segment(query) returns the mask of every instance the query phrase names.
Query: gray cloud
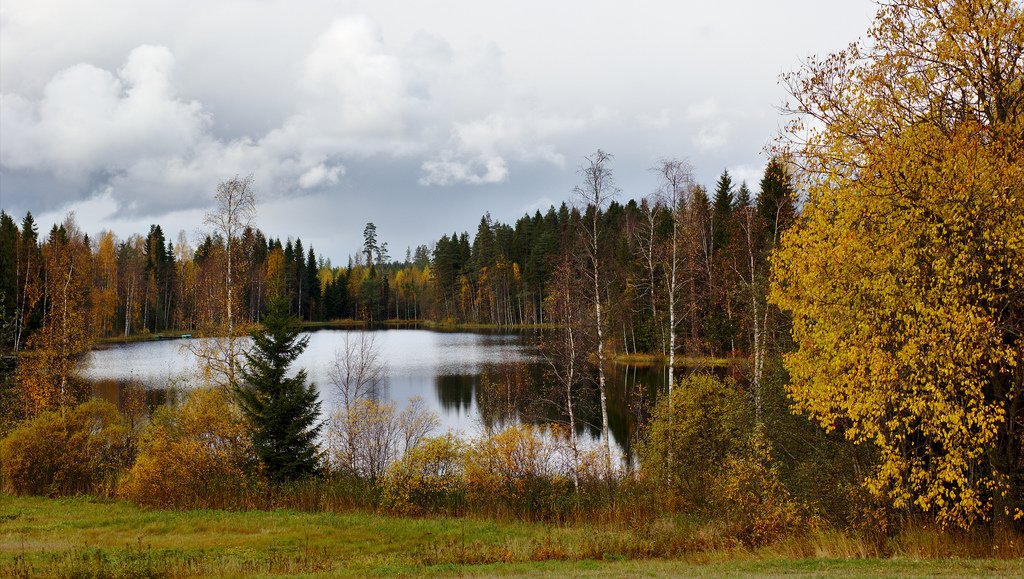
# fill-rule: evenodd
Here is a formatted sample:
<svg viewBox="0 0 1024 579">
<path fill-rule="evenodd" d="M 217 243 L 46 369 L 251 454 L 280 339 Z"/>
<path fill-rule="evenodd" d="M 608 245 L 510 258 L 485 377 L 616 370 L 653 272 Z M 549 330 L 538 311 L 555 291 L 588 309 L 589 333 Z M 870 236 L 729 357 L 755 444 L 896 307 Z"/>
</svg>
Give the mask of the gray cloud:
<svg viewBox="0 0 1024 579">
<path fill-rule="evenodd" d="M 700 181 L 710 185 L 724 167 L 749 180 L 756 179 L 764 160 L 760 150 L 780 125 L 773 107 L 783 98 L 776 81 L 779 72 L 795 67 L 803 55 L 836 50 L 865 30 L 874 6 L 868 0 L 824 6 L 810 0 L 722 2 L 711 8 L 644 0 L 629 5 L 599 1 L 580 3 L 455 1 L 445 11 L 432 3 L 311 0 L 298 6 L 282 0 L 160 3 L 114 0 L 70 4 L 53 0 L 7 0 L 0 15 L 0 207 L 13 212 L 35 211 L 55 220 L 66 210 L 75 210 L 86 231 L 112 227 L 121 235 L 144 230 L 151 221 L 184 228 L 209 205 L 216 183 L 235 174 L 253 174 L 262 198 L 261 226 L 276 236 L 302 232 L 338 259 L 354 249 L 362 223 L 374 220 L 396 248 L 428 241 L 445 231 L 471 229 L 486 209 L 501 220 L 569 197 L 580 159 L 600 147 L 617 154 L 615 166 L 625 196 L 642 196 L 654 188 L 650 166 L 663 156 L 690 157 Z"/>
</svg>

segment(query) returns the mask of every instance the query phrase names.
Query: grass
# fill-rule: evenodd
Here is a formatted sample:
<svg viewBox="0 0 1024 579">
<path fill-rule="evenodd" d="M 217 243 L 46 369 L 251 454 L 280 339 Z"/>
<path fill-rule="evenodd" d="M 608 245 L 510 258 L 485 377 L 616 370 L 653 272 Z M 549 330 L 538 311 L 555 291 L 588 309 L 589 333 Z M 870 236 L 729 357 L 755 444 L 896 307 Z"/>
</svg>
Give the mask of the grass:
<svg viewBox="0 0 1024 579">
<path fill-rule="evenodd" d="M 673 560 L 635 557 L 636 543 L 646 541 L 631 531 L 581 526 L 565 527 L 488 520 L 431 518 L 411 519 L 356 512 L 339 514 L 286 511 L 170 511 L 141 508 L 125 502 L 91 498 L 51 499 L 0 496 L 0 576 L 76 576 L 83 577 L 186 576 L 275 576 L 299 574 L 307 576 L 424 575 L 652 576 L 673 575 L 702 576 L 792 575 L 809 576 L 905 576 L 1024 575 L 1024 560 L 931 560 L 908 557 L 888 559 L 796 558 L 784 548 L 753 551 L 740 548 L 685 553 Z"/>
<path fill-rule="evenodd" d="M 153 333 L 147 332 L 143 332 L 132 334 L 128 336 L 120 335 L 96 338 L 95 341 L 96 345 L 123 344 L 150 341 L 179 339 L 184 335 L 194 335 L 194 331 L 184 330 L 168 330 L 161 332 Z"/>
<path fill-rule="evenodd" d="M 422 322 L 422 327 L 433 330 L 456 331 L 529 331 L 548 330 L 558 328 L 555 324 L 543 323 L 545 324 L 506 324 L 474 323 L 466 322 L 460 323 L 448 321 L 435 321 L 427 320 Z"/>
<path fill-rule="evenodd" d="M 663 366 L 668 364 L 668 357 L 662 354 L 644 353 L 617 353 L 612 360 L 616 364 L 642 367 Z M 693 357 L 677 356 L 674 364 L 676 368 L 717 367 L 727 367 L 732 363 L 736 363 L 736 359 L 712 357 Z"/>
</svg>

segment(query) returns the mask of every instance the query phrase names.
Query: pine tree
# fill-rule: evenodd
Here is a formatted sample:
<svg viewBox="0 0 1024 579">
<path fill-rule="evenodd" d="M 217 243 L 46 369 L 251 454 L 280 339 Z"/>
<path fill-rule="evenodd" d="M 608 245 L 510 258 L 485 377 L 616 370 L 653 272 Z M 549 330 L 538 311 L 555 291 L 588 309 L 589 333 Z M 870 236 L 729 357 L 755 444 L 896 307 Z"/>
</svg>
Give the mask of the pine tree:
<svg viewBox="0 0 1024 579">
<path fill-rule="evenodd" d="M 253 348 L 245 354 L 246 364 L 241 373 L 243 380 L 234 392 L 250 425 L 254 448 L 269 477 L 277 481 L 292 480 L 313 474 L 319 469 L 320 457 L 316 441 L 323 424 L 318 422 L 321 406 L 315 386 L 306 383 L 307 375 L 305 370 L 301 370 L 291 377 L 287 376 L 288 369 L 307 346 L 308 338 L 299 339 L 294 320 L 288 316 L 288 299 L 280 297 L 273 300 L 262 327 L 252 331 Z"/>
</svg>

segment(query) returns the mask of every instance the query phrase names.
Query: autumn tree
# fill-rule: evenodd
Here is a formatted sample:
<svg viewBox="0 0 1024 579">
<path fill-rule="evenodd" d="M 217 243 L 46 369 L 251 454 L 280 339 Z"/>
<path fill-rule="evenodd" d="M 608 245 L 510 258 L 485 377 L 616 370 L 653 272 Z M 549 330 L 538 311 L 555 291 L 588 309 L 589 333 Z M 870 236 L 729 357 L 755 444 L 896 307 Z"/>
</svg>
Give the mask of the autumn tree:
<svg viewBox="0 0 1024 579">
<path fill-rule="evenodd" d="M 586 289 L 580 278 L 579 254 L 571 246 L 566 248 L 553 273 L 547 306 L 550 310 L 549 319 L 556 325 L 554 330 L 544 333 L 541 342 L 541 351 L 556 385 L 552 397 L 557 407 L 562 409 L 568 421 L 568 436 L 573 468 L 571 472 L 575 488 L 579 488 L 578 470 L 580 458 L 580 446 L 577 435 L 579 394 L 585 375 L 585 358 L 589 345 L 582 330 L 585 313 L 581 293 Z"/>
<path fill-rule="evenodd" d="M 0 315 L 5 320 L 14 320 L 17 312 L 17 290 L 18 284 L 17 251 L 19 232 L 13 218 L 4 211 L 0 210 Z"/>
<path fill-rule="evenodd" d="M 225 263 L 223 283 L 224 293 L 223 309 L 225 317 L 223 331 L 225 335 L 218 335 L 199 345 L 195 352 L 211 377 L 215 374 L 214 381 L 222 381 L 232 387 L 238 382 L 236 376 L 239 359 L 242 354 L 239 334 L 236 327 L 236 309 L 235 246 L 246 228 L 251 225 L 255 214 L 255 198 L 252 175 L 243 178 L 235 177 L 219 184 L 215 196 L 215 207 L 205 216 L 205 223 L 212 227 L 224 245 Z"/>
<path fill-rule="evenodd" d="M 671 396 L 675 382 L 674 372 L 675 356 L 678 344 L 677 334 L 680 292 L 684 282 L 693 280 L 692 271 L 688 276 L 683 267 L 683 241 L 687 233 L 692 234 L 692 229 L 687 232 L 687 225 L 693 225 L 686 218 L 687 206 L 694 188 L 692 170 L 688 162 L 677 159 L 665 159 L 656 168 L 659 181 L 657 199 L 668 211 L 671 226 L 670 233 L 665 240 L 666 248 L 663 252 L 664 259 L 665 293 L 665 302 L 668 315 L 667 335 L 668 339 L 668 391 Z"/>
<path fill-rule="evenodd" d="M 978 521 L 1021 515 L 1021 410 L 1024 393 L 1024 201 L 1024 6 L 1013 0 L 898 0 L 881 5 L 865 46 L 857 44 L 824 59 L 814 59 L 786 79 L 794 101 L 783 148 L 800 167 L 806 200 L 796 226 L 783 236 L 781 252 L 776 256 L 772 300 L 793 315 L 793 336 L 799 349 L 784 359 L 793 381 L 788 389 L 798 408 L 828 430 L 841 430 L 849 440 L 876 446 L 880 457 L 867 486 L 899 508 L 915 508 L 935 515 L 942 524 L 968 527 Z"/>
<path fill-rule="evenodd" d="M 14 352 L 18 351 L 24 343 L 35 322 L 38 318 L 38 310 L 37 306 L 42 296 L 42 282 L 41 278 L 42 260 L 38 243 L 38 232 L 32 213 L 28 212 L 22 222 L 20 237 L 18 241 L 16 253 L 16 276 L 17 280 L 16 297 L 16 312 L 14 346 Z"/>
<path fill-rule="evenodd" d="M 113 334 L 115 327 L 115 318 L 117 305 L 118 273 L 116 254 L 116 243 L 113 233 L 108 230 L 100 233 L 97 252 L 95 256 L 94 277 L 92 288 L 93 316 L 92 327 L 94 332 L 101 336 L 107 336 Z"/>
<path fill-rule="evenodd" d="M 42 273 L 40 293 L 41 311 L 41 325 L 29 338 L 19 360 L 17 379 L 27 414 L 32 415 L 77 403 L 85 396 L 84 386 L 75 376 L 79 358 L 88 348 L 90 343 L 87 331 L 86 299 L 91 275 L 90 256 L 83 237 L 70 214 L 61 226 L 54 225 L 41 252 Z"/>
</svg>

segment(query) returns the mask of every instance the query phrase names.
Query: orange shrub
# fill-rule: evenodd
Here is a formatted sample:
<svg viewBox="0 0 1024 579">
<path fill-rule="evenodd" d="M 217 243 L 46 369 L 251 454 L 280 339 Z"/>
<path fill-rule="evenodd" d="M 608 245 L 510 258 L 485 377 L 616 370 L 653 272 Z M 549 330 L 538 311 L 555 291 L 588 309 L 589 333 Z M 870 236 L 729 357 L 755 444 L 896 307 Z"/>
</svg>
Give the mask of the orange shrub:
<svg viewBox="0 0 1024 579">
<path fill-rule="evenodd" d="M 108 494 L 112 491 L 120 474 L 130 461 L 129 430 L 124 419 L 111 403 L 94 399 L 69 409 L 43 412 L 14 429 L 0 444 L 0 470 L 3 476 L 3 489 L 8 493 L 58 496 L 85 493 Z"/>
<path fill-rule="evenodd" d="M 207 507 L 246 506 L 246 500 L 251 500 L 261 485 L 257 465 L 243 417 L 226 390 L 218 388 L 196 390 L 190 393 L 179 408 L 162 408 L 155 413 L 152 423 L 143 435 L 137 459 L 120 487 L 120 496 L 137 503 L 190 508 Z"/>
<path fill-rule="evenodd" d="M 729 456 L 725 461 L 723 472 L 714 480 L 717 493 L 715 502 L 726 523 L 726 533 L 750 546 L 760 546 L 768 544 L 806 525 L 798 505 L 780 479 L 778 467 L 773 461 L 769 445 L 761 433 L 757 431 L 751 438 L 745 449 Z"/>
<path fill-rule="evenodd" d="M 465 482 L 470 501 L 479 505 L 503 505 L 518 516 L 535 517 L 544 515 L 554 502 L 553 495 L 571 492 L 571 482 L 556 470 L 556 445 L 545 438 L 543 429 L 530 425 L 514 425 L 483 437 L 471 444 L 465 458 Z"/>
</svg>

